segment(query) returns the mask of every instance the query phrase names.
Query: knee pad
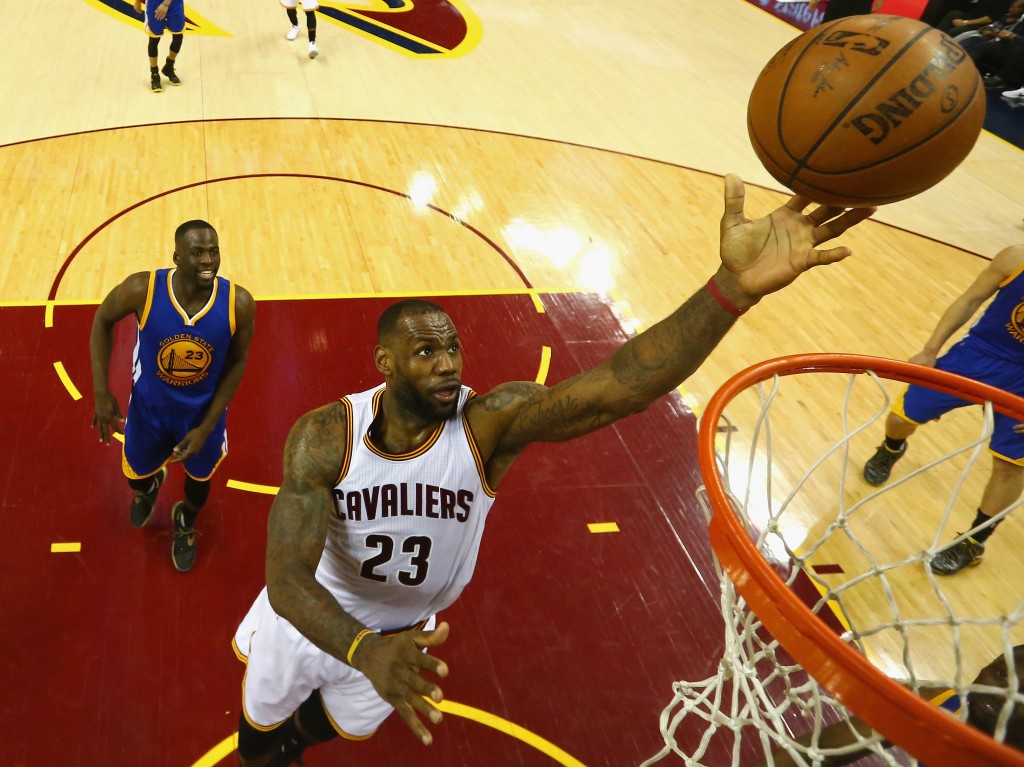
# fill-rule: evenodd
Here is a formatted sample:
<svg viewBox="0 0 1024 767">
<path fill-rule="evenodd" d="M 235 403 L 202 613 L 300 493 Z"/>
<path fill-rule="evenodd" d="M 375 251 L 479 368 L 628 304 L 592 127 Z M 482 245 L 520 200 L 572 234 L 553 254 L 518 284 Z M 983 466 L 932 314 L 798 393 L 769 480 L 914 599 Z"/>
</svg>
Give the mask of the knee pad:
<svg viewBox="0 0 1024 767">
<path fill-rule="evenodd" d="M 317 25 L 316 15 L 315 12 L 306 12 L 306 23 L 307 29 L 316 29 Z"/>
<path fill-rule="evenodd" d="M 321 697 L 318 690 L 314 690 L 312 694 L 301 704 L 297 712 L 297 723 L 301 730 L 304 737 L 308 735 L 315 739 L 315 742 L 322 742 L 330 740 L 338 735 L 327 714 Z"/>
<path fill-rule="evenodd" d="M 258 760 L 268 755 L 275 749 L 280 734 L 281 726 L 265 731 L 257 729 L 250 724 L 243 713 L 239 719 L 238 740 L 238 745 L 237 749 L 239 756 L 248 761 Z"/>
<path fill-rule="evenodd" d="M 186 475 L 184 483 L 184 489 L 185 499 L 192 508 L 196 509 L 200 509 L 206 504 L 211 488 L 211 480 L 200 481 Z"/>
<path fill-rule="evenodd" d="M 150 37 L 148 40 L 148 54 L 150 58 L 156 58 L 158 54 L 159 38 L 157 37 Z"/>
<path fill-rule="evenodd" d="M 180 50 L 182 46 L 183 40 L 183 33 L 179 33 L 175 34 L 172 34 L 172 41 L 170 45 L 170 50 L 177 54 Z"/>
</svg>

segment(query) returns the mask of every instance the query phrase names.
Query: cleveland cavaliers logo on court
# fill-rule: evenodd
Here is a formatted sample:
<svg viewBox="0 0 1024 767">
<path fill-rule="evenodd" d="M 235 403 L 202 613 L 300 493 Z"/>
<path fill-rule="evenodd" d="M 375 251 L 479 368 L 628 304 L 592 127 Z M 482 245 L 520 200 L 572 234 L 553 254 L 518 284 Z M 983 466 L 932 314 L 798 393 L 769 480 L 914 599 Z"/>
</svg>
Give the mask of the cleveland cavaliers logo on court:
<svg viewBox="0 0 1024 767">
<path fill-rule="evenodd" d="M 157 356 L 157 374 L 160 379 L 173 386 L 187 386 L 198 382 L 207 377 L 212 357 L 213 347 L 204 339 L 183 333 L 172 336 L 162 341 Z"/>
</svg>

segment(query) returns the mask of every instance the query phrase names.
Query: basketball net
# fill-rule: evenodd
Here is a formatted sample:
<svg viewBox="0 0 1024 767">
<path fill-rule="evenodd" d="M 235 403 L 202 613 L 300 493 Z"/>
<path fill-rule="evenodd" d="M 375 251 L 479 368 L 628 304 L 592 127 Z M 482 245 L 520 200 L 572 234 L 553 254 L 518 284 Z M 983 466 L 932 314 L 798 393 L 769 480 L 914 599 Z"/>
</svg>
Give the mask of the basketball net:
<svg viewBox="0 0 1024 767">
<path fill-rule="evenodd" d="M 978 531 L 968 529 L 990 464 L 980 461 L 992 432 L 994 410 L 1024 421 L 1024 401 L 1008 393 L 934 369 L 869 356 L 818 354 L 769 360 L 737 374 L 716 393 L 700 420 L 698 443 L 704 485 L 697 494 L 709 522 L 725 627 L 723 654 L 715 674 L 703 680 L 674 682 L 672 699 L 659 718 L 665 748 L 642 764 L 647 767 L 675 753 L 687 766 L 748 767 L 762 759 L 766 766 L 846 764 L 858 750 L 874 755 L 869 764 L 974 767 L 1022 767 L 1024 755 L 1002 743 L 1013 704 L 1024 705 L 1024 690 L 1017 689 L 1012 647 L 1024 642 L 1024 604 L 1019 552 L 1005 552 L 1002 594 L 981 590 L 968 573 L 937 577 L 928 565 L 939 550 Z M 960 424 L 944 421 L 915 433 L 911 448 L 883 487 L 870 487 L 861 476 L 862 466 L 881 440 L 881 423 L 892 407 L 884 379 L 942 390 L 983 406 L 980 426 L 976 407 L 953 411 L 971 419 L 947 445 L 931 446 L 922 439 L 926 432 L 948 439 Z M 921 697 L 923 688 L 946 687 L 966 702 L 969 693 L 998 695 L 998 719 L 993 738 L 966 723 L 966 705 L 953 715 Z M 1007 658 L 1009 689 L 972 684 L 980 670 L 1001 653 Z M 822 729 L 837 722 L 843 730 L 839 747 L 822 741 Z M 992 519 L 992 525 L 1006 519 L 1022 502 L 1018 501 Z M 910 516 L 905 502 L 913 485 L 919 496 Z M 921 508 L 921 488 L 926 488 L 932 508 Z M 855 715 L 871 726 L 855 729 L 849 720 Z M 986 545 L 998 548 L 999 534 Z"/>
</svg>

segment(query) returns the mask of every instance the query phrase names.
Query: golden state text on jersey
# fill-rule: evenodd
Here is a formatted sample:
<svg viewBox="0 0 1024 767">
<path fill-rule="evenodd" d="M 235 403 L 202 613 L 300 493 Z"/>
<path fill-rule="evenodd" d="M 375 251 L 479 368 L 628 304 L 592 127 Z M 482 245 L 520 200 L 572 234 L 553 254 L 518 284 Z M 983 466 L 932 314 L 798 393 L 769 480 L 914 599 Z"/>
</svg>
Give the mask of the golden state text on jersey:
<svg viewBox="0 0 1024 767">
<path fill-rule="evenodd" d="M 217 276 L 208 302 L 190 317 L 176 299 L 172 285 L 174 268 L 156 270 L 151 273 L 145 308 L 140 318 L 137 339 L 133 357 L 133 393 L 143 397 L 152 406 L 190 409 L 203 406 L 213 397 L 235 329 L 235 289 L 233 283 Z"/>
</svg>

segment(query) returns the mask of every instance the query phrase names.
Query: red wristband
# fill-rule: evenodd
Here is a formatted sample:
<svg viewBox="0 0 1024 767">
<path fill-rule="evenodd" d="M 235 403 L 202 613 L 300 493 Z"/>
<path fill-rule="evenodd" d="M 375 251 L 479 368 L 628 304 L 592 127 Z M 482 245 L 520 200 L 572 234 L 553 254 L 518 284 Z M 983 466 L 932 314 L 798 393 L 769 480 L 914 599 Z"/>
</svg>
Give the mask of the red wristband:
<svg viewBox="0 0 1024 767">
<path fill-rule="evenodd" d="M 729 313 L 737 317 L 741 316 L 748 310 L 744 309 L 740 309 L 736 306 L 723 295 L 714 283 L 711 277 L 707 283 L 708 290 L 712 297 Z"/>
</svg>

